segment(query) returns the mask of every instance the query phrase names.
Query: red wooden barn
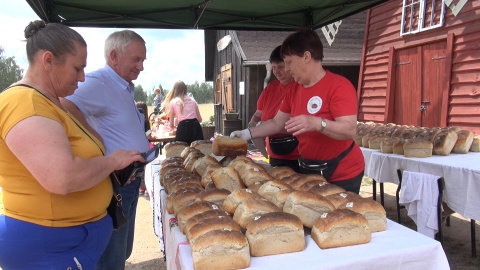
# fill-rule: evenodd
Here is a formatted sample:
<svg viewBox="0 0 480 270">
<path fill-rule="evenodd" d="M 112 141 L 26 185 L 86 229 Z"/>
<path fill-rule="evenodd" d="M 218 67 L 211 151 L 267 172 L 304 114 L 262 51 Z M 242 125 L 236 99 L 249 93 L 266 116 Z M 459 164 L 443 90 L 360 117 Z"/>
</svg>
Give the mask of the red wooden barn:
<svg viewBox="0 0 480 270">
<path fill-rule="evenodd" d="M 358 96 L 359 100 L 359 121 L 372 121 L 380 123 L 390 123 L 414 125 L 427 127 L 442 126 L 458 126 L 480 134 L 480 0 L 402 0 L 393 0 L 372 8 L 368 11 L 359 80 Z"/>
</svg>

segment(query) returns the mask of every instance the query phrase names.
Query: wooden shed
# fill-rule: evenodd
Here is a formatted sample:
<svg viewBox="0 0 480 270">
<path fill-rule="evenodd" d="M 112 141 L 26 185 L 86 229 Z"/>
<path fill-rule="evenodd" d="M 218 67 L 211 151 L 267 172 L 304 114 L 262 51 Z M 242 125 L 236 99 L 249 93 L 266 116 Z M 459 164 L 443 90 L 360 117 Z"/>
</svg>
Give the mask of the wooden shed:
<svg viewBox="0 0 480 270">
<path fill-rule="evenodd" d="M 395 123 L 429 127 L 440 126 L 458 126 L 480 134 L 480 0 L 439 1 L 427 0 L 392 0 L 368 10 L 358 94 L 359 104 L 359 121 L 372 121 L 380 123 Z"/>
<path fill-rule="evenodd" d="M 216 132 L 227 134 L 232 130 L 245 128 L 256 109 L 256 104 L 259 96 L 268 82 L 274 77 L 267 66 L 270 54 L 274 48 L 282 43 L 291 32 L 275 31 L 240 31 L 218 30 L 205 30 L 205 59 L 206 81 L 213 81 L 215 93 L 215 120 Z M 324 48 L 324 59 L 323 64 L 326 69 L 346 77 L 356 86 L 358 82 L 366 17 L 366 11 L 353 15 L 327 27 L 316 30 L 322 40 Z M 231 109 L 239 113 L 240 119 L 236 121 L 225 121 L 222 114 Z"/>
</svg>

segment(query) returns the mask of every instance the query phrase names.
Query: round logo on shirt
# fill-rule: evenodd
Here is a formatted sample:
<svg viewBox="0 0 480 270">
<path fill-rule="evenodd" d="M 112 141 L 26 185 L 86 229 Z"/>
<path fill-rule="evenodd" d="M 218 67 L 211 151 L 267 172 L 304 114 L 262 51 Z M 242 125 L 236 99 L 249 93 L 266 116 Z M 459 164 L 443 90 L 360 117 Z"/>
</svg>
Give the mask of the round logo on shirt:
<svg viewBox="0 0 480 270">
<path fill-rule="evenodd" d="M 307 109 L 310 114 L 315 114 L 321 109 L 323 101 L 322 100 L 319 96 L 314 96 L 308 101 L 307 105 Z"/>
</svg>

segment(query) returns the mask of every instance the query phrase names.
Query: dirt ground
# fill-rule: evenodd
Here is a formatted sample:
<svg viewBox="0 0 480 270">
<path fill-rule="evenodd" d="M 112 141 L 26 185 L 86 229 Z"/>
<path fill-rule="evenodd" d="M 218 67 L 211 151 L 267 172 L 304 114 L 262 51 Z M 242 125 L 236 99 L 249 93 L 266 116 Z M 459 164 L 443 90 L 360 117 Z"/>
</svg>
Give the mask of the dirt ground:
<svg viewBox="0 0 480 270">
<path fill-rule="evenodd" d="M 158 238 L 154 234 L 152 222 L 153 222 L 151 205 L 147 197 L 140 197 L 138 205 L 136 223 L 135 242 L 132 256 L 128 260 L 126 266 L 126 270 L 165 270 L 166 266 L 159 248 Z M 473 259 L 471 255 L 470 226 L 470 221 L 455 213 L 451 218 L 450 228 L 443 224 L 444 248 L 452 270 L 476 270 L 480 269 L 480 224 L 477 220 L 476 230 L 477 258 Z M 397 186 L 393 184 L 385 184 L 385 206 L 387 213 L 387 217 L 393 221 L 397 221 L 395 198 L 395 191 Z M 361 193 L 362 197 L 372 198 L 372 184 L 368 179 L 362 184 Z M 407 215 L 405 209 L 401 210 L 402 220 L 402 224 L 412 229 L 415 229 L 415 224 Z M 376 199 L 380 201 L 379 194 Z M 377 193 L 380 191 L 377 186 Z"/>
</svg>

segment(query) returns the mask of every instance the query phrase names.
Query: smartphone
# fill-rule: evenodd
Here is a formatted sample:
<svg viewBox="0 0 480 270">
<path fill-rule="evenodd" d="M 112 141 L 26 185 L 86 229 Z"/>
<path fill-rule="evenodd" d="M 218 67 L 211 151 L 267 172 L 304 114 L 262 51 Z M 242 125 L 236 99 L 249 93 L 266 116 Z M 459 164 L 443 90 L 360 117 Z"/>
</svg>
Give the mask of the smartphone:
<svg viewBox="0 0 480 270">
<path fill-rule="evenodd" d="M 144 166 L 157 158 L 160 150 L 162 146 L 161 144 L 157 144 L 151 149 L 140 154 L 144 158 L 145 162 L 134 162 L 123 169 L 114 171 L 113 174 L 115 175 L 114 179 L 118 184 L 120 186 L 125 186 L 128 181 L 134 176 L 138 177 L 144 173 Z"/>
</svg>

